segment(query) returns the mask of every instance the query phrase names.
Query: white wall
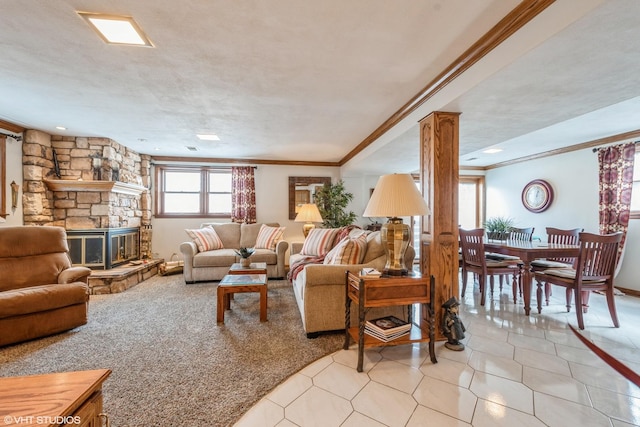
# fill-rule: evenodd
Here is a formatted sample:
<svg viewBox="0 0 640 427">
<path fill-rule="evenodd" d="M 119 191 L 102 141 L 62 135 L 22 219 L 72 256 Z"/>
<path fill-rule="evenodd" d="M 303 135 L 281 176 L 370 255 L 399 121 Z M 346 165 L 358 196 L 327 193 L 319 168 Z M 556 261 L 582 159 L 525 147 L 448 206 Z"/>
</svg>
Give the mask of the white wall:
<svg viewBox="0 0 640 427">
<path fill-rule="evenodd" d="M 339 180 L 339 168 L 335 167 L 260 165 L 255 171 L 256 191 L 256 202 L 257 222 L 276 222 L 286 227 L 284 239 L 290 242 L 303 242 L 302 223 L 296 223 L 288 218 L 289 209 L 288 176 L 296 176 L 331 177 L 334 183 Z M 153 218 L 152 223 L 153 228 L 152 247 L 152 252 L 162 258 L 168 259 L 175 252 L 180 258 L 179 244 L 187 240 L 185 228 L 198 228 L 204 222 L 224 222 L 205 218 L 183 219 L 173 219 Z"/>
<path fill-rule="evenodd" d="M 23 183 L 22 154 L 22 143 L 12 138 L 6 138 L 6 188 L 2 190 L 5 191 L 6 208 L 9 215 L 5 218 L 5 222 L 1 222 L 0 226 L 18 226 L 23 225 L 22 199 Z M 18 201 L 18 205 L 16 209 L 11 209 L 11 190 L 10 183 L 14 180 L 19 186 Z"/>
<path fill-rule="evenodd" d="M 597 154 L 588 149 L 577 151 L 489 170 L 486 174 L 486 218 L 497 215 L 512 217 L 518 227 L 535 227 L 534 235 L 546 239 L 545 227 L 549 226 L 568 229 L 582 227 L 586 232 L 599 233 L 598 194 L 598 167 Z M 626 251 L 619 274 L 616 279 L 616 286 L 640 291 L 640 264 L 634 261 L 640 257 L 640 220 L 631 219 L 626 246 Z M 550 183 L 554 191 L 554 201 L 548 209 L 541 213 L 532 213 L 525 209 L 521 201 L 522 190 L 526 184 L 535 179 L 544 179 Z"/>
</svg>

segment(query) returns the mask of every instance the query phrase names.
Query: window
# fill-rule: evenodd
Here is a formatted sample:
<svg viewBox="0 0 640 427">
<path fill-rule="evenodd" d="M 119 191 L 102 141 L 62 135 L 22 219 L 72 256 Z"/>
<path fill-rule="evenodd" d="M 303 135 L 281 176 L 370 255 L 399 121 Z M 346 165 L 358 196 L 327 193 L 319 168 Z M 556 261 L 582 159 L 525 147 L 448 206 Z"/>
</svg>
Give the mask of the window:
<svg viewBox="0 0 640 427">
<path fill-rule="evenodd" d="M 459 217 L 458 222 L 461 227 L 465 229 L 472 229 L 482 227 L 483 222 L 484 176 L 461 176 L 459 179 L 458 197 L 459 195 Z"/>
<path fill-rule="evenodd" d="M 192 167 L 162 166 L 158 165 L 156 169 L 157 192 L 156 197 L 156 217 L 229 217 L 231 213 L 231 169 L 204 167 Z"/>
<path fill-rule="evenodd" d="M 640 219 L 640 144 L 637 144 L 634 162 L 634 170 L 633 185 L 631 205 L 630 207 L 631 211 L 630 217 L 634 219 Z"/>
</svg>

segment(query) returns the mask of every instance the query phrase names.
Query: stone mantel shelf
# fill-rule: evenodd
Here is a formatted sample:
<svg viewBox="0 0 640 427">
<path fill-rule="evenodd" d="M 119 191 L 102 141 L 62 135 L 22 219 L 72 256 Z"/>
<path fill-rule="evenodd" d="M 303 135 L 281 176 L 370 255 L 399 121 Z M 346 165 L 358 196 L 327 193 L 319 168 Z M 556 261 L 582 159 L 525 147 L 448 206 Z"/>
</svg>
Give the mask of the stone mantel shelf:
<svg viewBox="0 0 640 427">
<path fill-rule="evenodd" d="M 147 188 L 140 185 L 115 181 L 83 180 L 43 180 L 51 192 L 52 191 L 88 191 L 111 192 L 129 195 L 139 195 L 147 190 Z"/>
</svg>

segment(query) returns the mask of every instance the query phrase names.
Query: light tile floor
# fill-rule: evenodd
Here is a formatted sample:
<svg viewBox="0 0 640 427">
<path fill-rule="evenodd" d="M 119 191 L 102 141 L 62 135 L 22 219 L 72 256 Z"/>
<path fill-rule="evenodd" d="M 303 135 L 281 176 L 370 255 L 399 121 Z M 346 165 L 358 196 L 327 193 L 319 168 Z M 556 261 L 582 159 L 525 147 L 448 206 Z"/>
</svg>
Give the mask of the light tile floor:
<svg viewBox="0 0 640 427">
<path fill-rule="evenodd" d="M 460 352 L 448 350 L 441 342 L 436 343 L 437 364 L 431 364 L 426 344 L 366 349 L 364 372 L 356 372 L 357 352 L 355 345 L 320 359 L 289 378 L 256 404 L 236 423 L 236 427 L 277 426 L 361 427 L 366 426 L 568 426 L 623 426 L 640 425 L 640 389 L 619 374 L 581 343 L 568 326 L 568 322 L 577 327 L 575 312 L 566 313 L 563 289 L 556 287 L 549 306 L 543 306 L 542 315 L 534 308 L 531 316 L 525 317 L 521 298 L 516 305 L 511 299 L 511 287 L 505 287 L 501 293 L 496 290 L 483 308 L 480 304 L 477 286 L 462 299 L 460 317 L 466 327 L 465 350 Z M 640 297 L 618 296 L 616 300 L 621 328 L 613 328 L 604 297 L 593 293 L 585 320 L 584 335 L 636 372 L 640 372 Z"/>
</svg>

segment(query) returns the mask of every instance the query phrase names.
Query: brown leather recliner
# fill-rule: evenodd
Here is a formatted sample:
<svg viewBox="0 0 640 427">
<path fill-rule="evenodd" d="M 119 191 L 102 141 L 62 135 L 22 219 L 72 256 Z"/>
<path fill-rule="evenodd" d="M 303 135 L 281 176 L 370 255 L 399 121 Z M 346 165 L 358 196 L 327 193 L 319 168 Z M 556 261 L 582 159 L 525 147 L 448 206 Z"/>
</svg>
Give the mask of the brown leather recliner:
<svg viewBox="0 0 640 427">
<path fill-rule="evenodd" d="M 72 267 L 69 255 L 65 229 L 60 227 L 48 226 L 19 226 L 17 227 L 0 227 L 0 346 L 16 343 L 65 331 L 87 323 L 89 292 L 87 283 L 91 270 L 85 267 Z"/>
</svg>

